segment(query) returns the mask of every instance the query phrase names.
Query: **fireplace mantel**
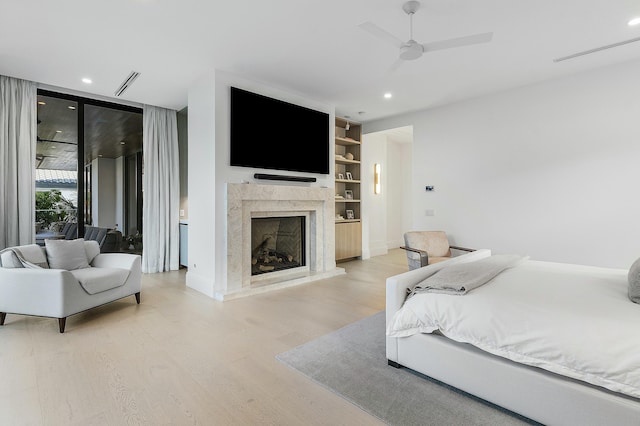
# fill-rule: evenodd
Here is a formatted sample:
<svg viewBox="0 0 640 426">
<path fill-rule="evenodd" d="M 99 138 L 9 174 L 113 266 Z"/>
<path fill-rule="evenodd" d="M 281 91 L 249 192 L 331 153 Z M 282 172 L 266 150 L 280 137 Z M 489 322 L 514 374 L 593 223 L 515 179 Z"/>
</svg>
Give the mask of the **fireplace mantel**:
<svg viewBox="0 0 640 426">
<path fill-rule="evenodd" d="M 335 207 L 333 190 L 329 188 L 281 185 L 241 184 L 227 183 L 227 239 L 226 243 L 227 257 L 226 279 L 223 288 L 216 289 L 216 298 L 222 300 L 238 297 L 309 282 L 345 273 L 343 268 L 336 268 L 335 257 L 335 239 L 334 217 Z M 277 216 L 281 215 L 306 215 L 308 224 L 307 237 L 309 242 L 308 267 L 305 271 L 283 271 L 271 274 L 268 280 L 251 278 L 251 218 Z"/>
</svg>

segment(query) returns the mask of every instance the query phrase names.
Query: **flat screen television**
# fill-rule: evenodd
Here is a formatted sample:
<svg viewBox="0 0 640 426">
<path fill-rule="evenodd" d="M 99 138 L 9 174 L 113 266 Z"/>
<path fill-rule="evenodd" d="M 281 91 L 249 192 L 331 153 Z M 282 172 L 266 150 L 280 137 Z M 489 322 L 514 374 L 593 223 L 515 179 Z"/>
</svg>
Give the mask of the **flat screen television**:
<svg viewBox="0 0 640 426">
<path fill-rule="evenodd" d="M 258 94 L 231 86 L 230 101 L 230 165 L 245 167 L 324 174 L 329 174 L 330 155 L 329 124 L 329 114 Z"/>
</svg>

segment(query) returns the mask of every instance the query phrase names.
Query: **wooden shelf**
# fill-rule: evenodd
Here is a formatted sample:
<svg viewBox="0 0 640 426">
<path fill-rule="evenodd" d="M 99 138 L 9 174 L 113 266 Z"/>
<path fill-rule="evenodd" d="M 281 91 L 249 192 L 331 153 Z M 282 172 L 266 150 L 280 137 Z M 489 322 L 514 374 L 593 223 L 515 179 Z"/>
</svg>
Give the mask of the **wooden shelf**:
<svg viewBox="0 0 640 426">
<path fill-rule="evenodd" d="M 361 124 L 344 118 L 336 117 L 335 122 L 335 152 L 336 156 L 334 161 L 336 177 L 335 182 L 335 193 L 343 196 L 343 198 L 335 198 L 335 214 L 344 218 L 335 220 L 335 253 L 336 261 L 346 260 L 360 257 L 362 253 L 362 228 L 361 219 L 362 215 L 361 192 L 361 150 L 362 128 Z M 355 179 L 343 179 L 347 175 L 351 176 Z M 353 198 L 344 198 L 347 192 Z M 347 212 L 351 218 L 346 220 Z M 340 180 L 338 176 L 344 177 Z"/>
<path fill-rule="evenodd" d="M 355 145 L 361 145 L 361 142 L 357 140 L 349 138 L 337 137 L 336 135 L 335 139 L 335 143 L 338 145 L 344 146 Z"/>
<path fill-rule="evenodd" d="M 362 163 L 358 160 L 350 160 L 343 158 L 335 158 L 335 162 L 338 164 L 359 164 Z"/>
</svg>

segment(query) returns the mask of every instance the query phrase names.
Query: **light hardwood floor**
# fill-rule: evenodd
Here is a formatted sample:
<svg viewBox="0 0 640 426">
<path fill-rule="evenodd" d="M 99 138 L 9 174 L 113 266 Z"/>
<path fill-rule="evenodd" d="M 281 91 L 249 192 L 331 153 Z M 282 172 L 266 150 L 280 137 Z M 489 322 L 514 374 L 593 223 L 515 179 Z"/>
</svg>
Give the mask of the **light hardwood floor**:
<svg viewBox="0 0 640 426">
<path fill-rule="evenodd" d="M 136 306 L 134 296 L 68 318 L 65 334 L 59 334 L 56 319 L 8 315 L 0 333 L 0 425 L 380 425 L 375 418 L 275 359 L 275 355 L 385 309 L 385 278 L 408 270 L 403 250 L 393 249 L 387 255 L 342 263 L 348 274 L 329 279 L 225 302 L 215 301 L 185 286 L 185 270 L 159 274 L 143 274 L 142 303 Z"/>
</svg>

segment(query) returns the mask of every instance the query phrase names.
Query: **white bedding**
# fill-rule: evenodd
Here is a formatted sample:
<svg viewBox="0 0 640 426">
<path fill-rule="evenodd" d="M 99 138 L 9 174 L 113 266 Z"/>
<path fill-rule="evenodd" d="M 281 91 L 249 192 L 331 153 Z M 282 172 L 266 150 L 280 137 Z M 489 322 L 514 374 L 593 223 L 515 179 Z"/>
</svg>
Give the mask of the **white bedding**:
<svg viewBox="0 0 640 426">
<path fill-rule="evenodd" d="M 465 295 L 450 295 L 430 293 L 418 294 L 407 300 L 389 323 L 386 335 L 393 337 L 401 337 L 438 330 L 451 339 L 471 344 L 490 353 L 521 363 L 534 366 L 631 396 L 640 398 L 640 305 L 632 303 L 627 296 L 627 271 L 528 260 L 502 273 L 486 284 Z"/>
</svg>

